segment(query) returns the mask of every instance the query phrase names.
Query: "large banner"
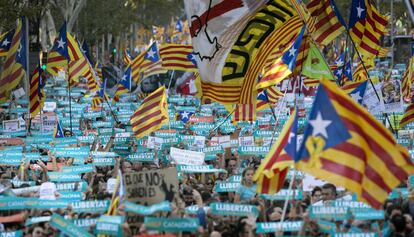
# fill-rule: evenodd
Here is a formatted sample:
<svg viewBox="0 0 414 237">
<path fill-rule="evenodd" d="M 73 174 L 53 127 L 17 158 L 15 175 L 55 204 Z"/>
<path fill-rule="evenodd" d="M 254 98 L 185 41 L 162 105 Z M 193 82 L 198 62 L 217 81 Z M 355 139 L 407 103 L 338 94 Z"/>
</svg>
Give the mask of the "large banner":
<svg viewBox="0 0 414 237">
<path fill-rule="evenodd" d="M 126 196 L 126 200 L 135 203 L 145 205 L 150 205 L 154 204 L 159 203 L 166 200 L 172 202 L 175 195 L 178 195 L 178 185 L 177 170 L 173 168 L 154 170 L 136 173 L 129 173 L 123 174 L 123 178 L 125 186 Z"/>
<path fill-rule="evenodd" d="M 172 147 L 170 149 L 170 155 L 173 160 L 174 160 L 176 164 L 189 165 L 202 165 L 204 162 L 205 154 L 202 152 L 193 151 L 189 150 L 185 150 Z"/>
</svg>

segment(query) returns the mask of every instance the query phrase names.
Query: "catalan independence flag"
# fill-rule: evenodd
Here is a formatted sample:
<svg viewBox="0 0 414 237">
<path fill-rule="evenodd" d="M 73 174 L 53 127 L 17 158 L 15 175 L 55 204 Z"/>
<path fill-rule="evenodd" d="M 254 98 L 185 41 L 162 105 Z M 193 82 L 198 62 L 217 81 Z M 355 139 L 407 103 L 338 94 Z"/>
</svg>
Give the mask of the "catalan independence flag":
<svg viewBox="0 0 414 237">
<path fill-rule="evenodd" d="M 164 74 L 168 72 L 168 70 L 167 70 L 162 67 L 162 62 L 159 53 L 158 47 L 156 42 L 154 42 L 149 48 L 144 56 L 144 60 L 141 65 L 140 67 L 140 71 L 144 73 L 142 77 L 143 79 L 152 75 L 160 74 Z"/>
<path fill-rule="evenodd" d="M 16 29 L 13 29 L 5 33 L 0 36 L 0 57 L 2 56 L 6 56 L 8 51 L 10 48 L 13 36 L 14 36 L 15 30 Z"/>
<path fill-rule="evenodd" d="M 392 134 L 365 109 L 343 92 L 332 82 L 322 78 L 304 133 L 303 142 L 295 159 L 297 168 L 319 178 L 345 188 L 357 194 L 359 200 L 367 203 L 373 207 L 379 209 L 387 198 L 390 192 L 414 172 L 414 168 L 408 151 L 397 143 Z"/>
<path fill-rule="evenodd" d="M 198 72 L 197 66 L 193 63 L 194 59 L 193 48 L 191 45 L 171 44 L 161 44 L 159 51 L 162 62 L 163 69 L 174 70 L 185 71 Z"/>
<path fill-rule="evenodd" d="M 43 89 L 45 84 L 43 81 L 42 74 L 42 70 L 40 66 L 38 65 L 35 69 L 30 79 L 30 92 L 29 105 L 30 117 L 33 118 L 38 114 L 39 114 L 42 108 L 46 97 L 45 96 L 44 91 Z"/>
<path fill-rule="evenodd" d="M 295 109 L 286 123 L 277 140 L 272 146 L 270 150 L 253 176 L 253 180 L 257 182 L 257 193 L 272 194 L 277 193 L 282 187 L 289 169 L 294 163 L 294 159 L 296 155 L 297 131 L 298 118 L 296 109 Z"/>
<path fill-rule="evenodd" d="M 131 66 L 129 66 L 125 72 L 122 78 L 119 82 L 118 86 L 113 99 L 113 102 L 119 102 L 119 99 L 122 94 L 124 94 L 128 93 L 131 89 Z"/>
<path fill-rule="evenodd" d="M 59 34 L 55 40 L 54 44 L 51 50 L 48 55 L 47 66 L 47 71 L 53 75 L 55 75 L 57 70 L 54 68 L 61 67 L 66 67 L 70 61 L 76 61 L 84 57 L 82 52 L 78 43 L 72 35 L 67 31 L 66 26 L 66 21 L 61 28 Z"/>
<path fill-rule="evenodd" d="M 381 49 L 380 40 L 383 35 L 384 35 L 388 21 L 387 17 L 380 14 L 378 10 L 371 4 L 369 0 L 352 0 L 351 12 L 349 24 L 349 32 L 352 39 L 355 43 L 360 54 L 368 58 L 372 58 L 376 57 Z"/>
<path fill-rule="evenodd" d="M 414 79 L 413 67 L 414 65 L 414 58 L 413 53 L 412 51 L 412 55 L 407 65 L 401 81 L 402 93 L 403 98 L 410 98 L 412 84 Z"/>
<path fill-rule="evenodd" d="M 410 123 L 414 121 L 414 104 L 412 101 L 411 104 L 407 107 L 401 120 L 400 119 L 399 127 L 401 128 Z"/>
<path fill-rule="evenodd" d="M 267 87 L 278 84 L 281 81 L 290 75 L 293 71 L 301 42 L 304 33 L 305 27 L 302 27 L 300 33 L 297 37 L 292 46 L 286 50 L 281 57 L 279 57 L 265 73 L 256 86 L 256 89 L 259 89 Z"/>
<path fill-rule="evenodd" d="M 54 130 L 53 137 L 56 138 L 63 138 L 64 136 L 63 130 L 59 121 L 59 119 L 56 124 L 56 126 Z"/>
<path fill-rule="evenodd" d="M 158 130 L 161 126 L 169 121 L 168 111 L 168 107 L 166 91 L 165 86 L 159 88 L 155 91 L 146 97 L 138 108 L 130 118 L 130 122 L 133 131 L 135 135 L 138 139 L 143 137 L 149 134 L 154 131 Z"/>
<path fill-rule="evenodd" d="M 11 91 L 19 84 L 21 80 L 25 75 L 27 71 L 27 64 L 26 57 L 28 50 L 26 47 L 26 31 L 24 22 L 24 18 L 18 20 L 16 29 L 12 39 L 11 44 L 6 57 L 1 74 L 0 79 L 0 103 L 4 103 L 9 99 Z"/>
<path fill-rule="evenodd" d="M 345 31 L 343 20 L 338 11 L 333 1 L 329 0 L 313 0 L 308 3 L 307 8 L 311 17 L 314 18 L 314 22 L 311 30 L 313 37 L 317 43 L 322 45 L 326 45 L 335 39 L 341 34 Z"/>
</svg>

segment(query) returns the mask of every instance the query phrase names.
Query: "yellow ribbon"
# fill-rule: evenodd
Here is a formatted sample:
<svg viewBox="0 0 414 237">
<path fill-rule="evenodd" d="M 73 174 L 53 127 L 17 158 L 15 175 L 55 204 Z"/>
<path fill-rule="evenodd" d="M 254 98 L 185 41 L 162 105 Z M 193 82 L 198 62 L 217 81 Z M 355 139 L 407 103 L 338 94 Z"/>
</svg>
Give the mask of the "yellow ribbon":
<svg viewBox="0 0 414 237">
<path fill-rule="evenodd" d="M 310 156 L 309 163 L 310 167 L 318 168 L 318 169 L 322 168 L 322 164 L 320 160 L 320 155 L 324 150 L 325 144 L 326 144 L 324 139 L 323 138 L 319 136 L 315 137 L 314 136 L 310 136 L 306 141 L 305 145 L 307 150 L 308 151 Z"/>
</svg>

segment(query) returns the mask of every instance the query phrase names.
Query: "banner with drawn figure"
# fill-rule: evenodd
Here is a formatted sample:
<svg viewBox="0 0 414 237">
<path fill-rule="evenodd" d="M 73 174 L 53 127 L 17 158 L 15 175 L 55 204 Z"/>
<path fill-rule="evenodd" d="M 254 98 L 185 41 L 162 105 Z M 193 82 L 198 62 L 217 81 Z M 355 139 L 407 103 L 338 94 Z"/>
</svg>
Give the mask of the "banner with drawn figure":
<svg viewBox="0 0 414 237">
<path fill-rule="evenodd" d="M 150 205 L 154 204 L 159 203 L 166 200 L 172 202 L 174 197 L 178 194 L 178 181 L 177 172 L 176 168 L 169 168 L 165 169 L 152 170 L 136 173 L 127 173 L 123 174 L 124 186 L 125 184 L 126 200 L 127 200 L 133 203 L 144 205 Z"/>
<path fill-rule="evenodd" d="M 381 88 L 381 93 L 383 100 L 384 112 L 387 113 L 391 113 L 393 112 L 398 113 L 402 113 L 403 111 L 403 100 L 401 94 L 401 85 L 400 81 L 396 80 L 391 80 L 389 81 L 383 82 Z"/>
</svg>

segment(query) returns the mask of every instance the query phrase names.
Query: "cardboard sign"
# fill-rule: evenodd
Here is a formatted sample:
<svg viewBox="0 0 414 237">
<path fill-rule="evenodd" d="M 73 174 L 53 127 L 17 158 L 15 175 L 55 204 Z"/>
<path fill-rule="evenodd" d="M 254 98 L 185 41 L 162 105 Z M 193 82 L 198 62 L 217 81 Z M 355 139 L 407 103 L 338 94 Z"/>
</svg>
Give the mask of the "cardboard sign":
<svg viewBox="0 0 414 237">
<path fill-rule="evenodd" d="M 383 82 L 381 88 L 381 93 L 383 100 L 382 100 L 384 107 L 384 111 L 385 113 L 389 113 L 396 112 L 396 113 L 403 112 L 403 100 L 401 94 L 401 85 L 400 81 L 396 80 L 389 80 L 391 81 Z"/>
<path fill-rule="evenodd" d="M 126 195 L 126 200 L 131 202 L 140 204 L 149 205 L 159 203 L 166 200 L 172 202 L 174 197 L 178 194 L 178 183 L 177 170 L 173 168 L 154 170 L 136 173 L 131 173 L 123 174 L 123 178 L 125 187 Z"/>
<path fill-rule="evenodd" d="M 177 163 L 175 164 L 190 165 L 202 165 L 204 162 L 205 154 L 202 152 L 193 151 L 180 149 L 172 147 L 170 149 L 170 155 L 172 159 Z"/>
<path fill-rule="evenodd" d="M 6 120 L 4 121 L 3 122 L 3 132 L 15 132 L 20 131 L 19 128 L 20 130 L 19 124 L 19 120 Z"/>
</svg>

